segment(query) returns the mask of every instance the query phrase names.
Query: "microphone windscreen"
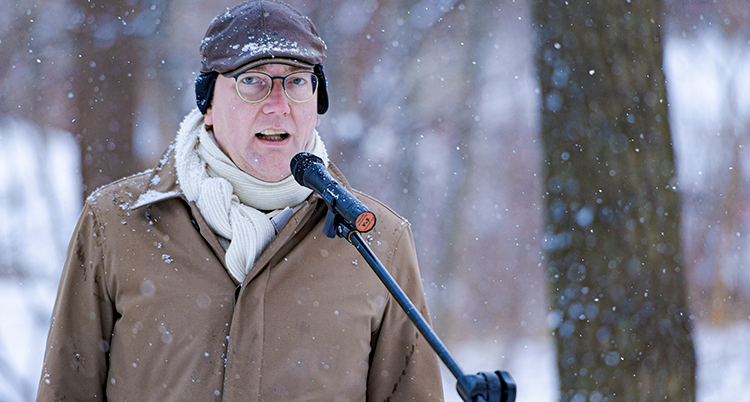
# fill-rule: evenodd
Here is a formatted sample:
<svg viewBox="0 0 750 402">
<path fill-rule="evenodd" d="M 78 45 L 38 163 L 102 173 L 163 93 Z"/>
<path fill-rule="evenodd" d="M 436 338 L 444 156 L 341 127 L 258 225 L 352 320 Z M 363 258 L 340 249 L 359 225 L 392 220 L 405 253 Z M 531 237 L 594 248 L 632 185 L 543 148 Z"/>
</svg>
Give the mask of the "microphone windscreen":
<svg viewBox="0 0 750 402">
<path fill-rule="evenodd" d="M 316 164 L 324 165 L 323 160 L 319 157 L 313 154 L 306 152 L 300 152 L 293 157 L 290 163 L 290 170 L 295 179 L 300 185 L 305 186 L 303 182 L 303 178 L 306 171 L 312 166 Z"/>
</svg>

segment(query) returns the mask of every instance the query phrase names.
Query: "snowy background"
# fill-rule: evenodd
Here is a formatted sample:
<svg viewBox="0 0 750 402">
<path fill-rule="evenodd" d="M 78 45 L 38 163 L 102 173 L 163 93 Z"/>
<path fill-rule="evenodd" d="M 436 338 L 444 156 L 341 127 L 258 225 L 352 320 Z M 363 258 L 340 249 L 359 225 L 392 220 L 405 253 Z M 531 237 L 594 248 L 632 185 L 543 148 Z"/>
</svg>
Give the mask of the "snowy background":
<svg viewBox="0 0 750 402">
<path fill-rule="evenodd" d="M 472 122 L 481 129 L 472 141 L 476 166 L 463 169 L 501 171 L 492 193 L 476 187 L 477 209 L 494 212 L 464 236 L 498 250 L 499 256 L 466 252 L 476 256 L 459 275 L 443 275 L 438 271 L 441 243 L 435 243 L 429 219 L 416 212 L 440 183 L 459 169 L 434 162 L 451 156 L 457 145 L 452 139 L 454 131 L 445 127 L 457 113 L 434 102 L 445 101 L 443 95 L 430 93 L 407 104 L 390 104 L 379 98 L 396 99 L 394 86 L 377 80 L 387 70 L 394 82 L 425 79 L 449 82 L 463 61 L 451 57 L 465 44 L 451 42 L 454 31 L 436 29 L 424 21 L 438 22 L 460 8 L 461 1 L 421 1 L 425 7 L 418 21 L 394 18 L 394 26 L 412 26 L 411 37 L 434 35 L 416 52 L 405 39 L 387 39 L 388 48 L 372 58 L 358 95 L 344 94 L 345 78 L 332 82 L 332 111 L 323 116 L 320 130 L 336 161 L 359 187 L 374 186 L 368 178 L 399 178 L 400 160 L 413 158 L 416 175 L 398 188 L 362 188 L 390 204 L 412 221 L 430 305 L 455 304 L 466 312 L 463 317 L 450 310 L 433 318 L 445 343 L 466 372 L 507 370 L 518 383 L 518 402 L 551 402 L 558 399 L 554 345 L 545 324 L 547 311 L 538 237 L 541 227 L 536 88 L 527 1 L 503 1 L 498 24 L 482 42 L 475 64 L 482 67 L 480 96 L 473 100 Z M 734 15 L 720 5 L 727 2 L 669 1 L 664 63 L 670 100 L 670 118 L 683 200 L 683 228 L 698 367 L 698 402 L 747 400 L 750 393 L 750 258 L 747 227 L 750 223 L 750 156 L 750 36 L 747 31 L 750 18 Z M 81 206 L 80 151 L 74 134 L 58 128 L 66 113 L 53 107 L 24 114 L 40 76 L 23 75 L 24 61 L 53 70 L 66 68 L 53 54 L 62 48 L 54 23 L 39 23 L 67 14 L 68 1 L 52 1 L 41 11 L 37 2 L 2 2 L 0 48 L 5 58 L 0 65 L 0 196 L 0 402 L 26 402 L 35 398 L 51 311 L 68 242 Z M 166 126 L 175 129 L 180 115 L 192 107 L 193 56 L 203 28 L 188 34 L 185 30 L 204 26 L 225 4 L 203 5 L 194 5 L 162 17 L 169 42 L 163 55 L 156 55 L 148 77 L 168 75 L 175 108 Z M 346 2 L 316 24 L 328 43 L 331 60 L 348 56 L 338 44 L 384 33 L 386 29 L 366 29 L 385 11 L 375 0 Z M 145 128 L 159 116 L 147 91 L 137 114 L 140 122 L 134 145 L 145 161 L 160 153 L 165 140 Z M 424 122 L 404 144 L 398 127 L 386 121 L 403 119 L 403 115 L 378 116 L 376 125 L 363 109 L 369 100 L 384 103 L 383 110 L 410 108 L 415 120 Z M 458 401 L 453 377 L 444 370 L 446 401 Z M 32 24 L 26 39 L 15 42 L 10 32 L 23 22 Z M 401 51 L 414 51 L 415 66 L 400 64 Z M 503 258 L 503 267 L 491 265 L 484 272 L 479 264 L 485 259 Z M 9 90 L 24 79 L 29 81 L 27 93 Z M 486 276 L 480 283 L 456 281 L 456 277 Z M 346 68 L 331 62 L 329 79 Z M 739 1 L 739 10 L 750 10 L 750 1 Z M 481 185 L 486 176 L 466 177 Z M 501 239 L 491 237 L 493 232 L 504 233 Z M 158 66 L 175 69 L 169 75 Z M 732 222 L 721 221 L 731 211 Z M 501 137 L 490 137 L 495 132 L 508 133 Z M 414 152 L 395 153 L 401 147 Z M 65 20 L 56 28 L 64 32 Z M 304 10 L 304 1 L 293 3 Z"/>
</svg>

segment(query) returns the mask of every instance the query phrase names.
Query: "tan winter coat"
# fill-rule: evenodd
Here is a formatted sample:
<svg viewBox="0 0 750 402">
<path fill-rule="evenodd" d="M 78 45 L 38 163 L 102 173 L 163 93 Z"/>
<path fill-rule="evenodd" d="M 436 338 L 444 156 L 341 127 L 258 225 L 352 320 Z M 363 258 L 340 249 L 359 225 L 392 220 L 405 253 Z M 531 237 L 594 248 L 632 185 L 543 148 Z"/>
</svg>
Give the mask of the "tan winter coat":
<svg viewBox="0 0 750 402">
<path fill-rule="evenodd" d="M 264 250 L 241 287 L 228 274 L 223 263 L 225 251 L 195 205 L 187 203 L 176 182 L 173 152 L 168 151 L 158 168 L 109 184 L 88 198 L 71 241 L 52 318 L 38 400 L 47 401 L 437 401 L 443 398 L 437 357 L 355 248 L 342 238 L 330 239 L 322 233 L 327 210 L 321 198 L 313 193 Z M 426 318 L 428 316 L 409 224 L 381 203 L 361 193 L 355 193 L 377 216 L 377 226 L 365 236 L 376 254 Z M 331 164 L 331 175 L 346 183 L 341 173 Z"/>
</svg>

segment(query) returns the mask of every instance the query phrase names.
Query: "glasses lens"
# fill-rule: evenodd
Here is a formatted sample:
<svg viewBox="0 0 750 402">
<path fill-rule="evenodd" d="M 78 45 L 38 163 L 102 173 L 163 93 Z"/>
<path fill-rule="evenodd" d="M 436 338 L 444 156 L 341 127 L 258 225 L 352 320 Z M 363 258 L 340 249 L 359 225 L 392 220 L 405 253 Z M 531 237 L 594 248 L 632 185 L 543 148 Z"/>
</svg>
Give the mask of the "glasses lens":
<svg viewBox="0 0 750 402">
<path fill-rule="evenodd" d="M 317 83 L 317 78 L 313 73 L 307 72 L 298 72 L 286 76 L 284 80 L 284 88 L 288 97 L 295 102 L 306 102 L 312 99 L 315 94 Z"/>
<path fill-rule="evenodd" d="M 247 72 L 237 76 L 236 81 L 237 89 L 240 96 L 246 101 L 255 102 L 264 99 L 271 90 L 272 84 L 272 79 L 267 75 L 261 73 L 251 72 Z"/>
</svg>

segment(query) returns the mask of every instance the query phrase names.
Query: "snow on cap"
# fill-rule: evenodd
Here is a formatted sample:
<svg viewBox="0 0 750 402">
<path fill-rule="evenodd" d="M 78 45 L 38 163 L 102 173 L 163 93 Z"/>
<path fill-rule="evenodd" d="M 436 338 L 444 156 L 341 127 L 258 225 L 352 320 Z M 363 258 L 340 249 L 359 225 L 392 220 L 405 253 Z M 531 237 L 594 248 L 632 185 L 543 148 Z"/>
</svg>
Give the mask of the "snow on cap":
<svg viewBox="0 0 750 402">
<path fill-rule="evenodd" d="M 311 66 L 322 63 L 325 59 L 325 44 L 319 36 L 311 20 L 287 4 L 271 0 L 253 0 L 237 5 L 214 19 L 208 29 L 201 43 L 200 49 L 202 57 L 202 72 L 211 72 L 226 73 L 262 59 L 282 59 L 277 62 L 293 61 Z"/>
</svg>

